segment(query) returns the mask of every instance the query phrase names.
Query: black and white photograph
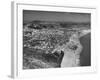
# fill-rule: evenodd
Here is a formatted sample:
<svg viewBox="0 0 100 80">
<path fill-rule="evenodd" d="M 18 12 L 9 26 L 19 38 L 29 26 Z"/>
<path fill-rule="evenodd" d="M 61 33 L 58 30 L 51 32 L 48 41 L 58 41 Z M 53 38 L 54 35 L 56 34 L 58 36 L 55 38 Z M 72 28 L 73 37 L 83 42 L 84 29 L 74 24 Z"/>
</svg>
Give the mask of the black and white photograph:
<svg viewBox="0 0 100 80">
<path fill-rule="evenodd" d="M 91 66 L 91 13 L 73 12 L 64 12 L 50 11 L 32 10 L 23 10 L 23 32 L 23 48 L 22 46 L 23 52 L 23 70 L 34 69 L 39 69 L 56 68 L 60 68 L 77 67 L 84 67 Z"/>
</svg>

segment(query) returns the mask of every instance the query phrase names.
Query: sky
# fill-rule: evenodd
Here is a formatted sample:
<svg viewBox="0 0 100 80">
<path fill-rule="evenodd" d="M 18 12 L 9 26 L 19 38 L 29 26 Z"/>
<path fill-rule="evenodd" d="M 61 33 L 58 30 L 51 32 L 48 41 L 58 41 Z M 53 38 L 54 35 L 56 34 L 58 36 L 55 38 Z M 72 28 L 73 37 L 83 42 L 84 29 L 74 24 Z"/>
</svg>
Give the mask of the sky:
<svg viewBox="0 0 100 80">
<path fill-rule="evenodd" d="M 87 22 L 90 22 L 91 20 L 91 14 L 87 13 L 78 13 L 64 12 L 58 12 L 44 11 L 39 11 L 27 10 L 23 10 L 23 22 L 26 23 L 31 22 L 35 20 L 48 21 L 54 21 L 67 22 L 74 22 L 78 23 L 78 22 L 80 23 L 85 22 L 83 23 Z"/>
</svg>

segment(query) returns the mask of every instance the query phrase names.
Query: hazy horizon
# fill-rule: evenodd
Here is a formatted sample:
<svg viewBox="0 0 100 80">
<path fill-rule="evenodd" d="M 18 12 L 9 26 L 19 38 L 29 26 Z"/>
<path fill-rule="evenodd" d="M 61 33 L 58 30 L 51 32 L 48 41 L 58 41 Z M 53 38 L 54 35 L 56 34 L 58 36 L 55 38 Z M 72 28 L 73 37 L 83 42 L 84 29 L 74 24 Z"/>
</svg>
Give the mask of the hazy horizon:
<svg viewBox="0 0 100 80">
<path fill-rule="evenodd" d="M 37 11 L 27 10 L 23 10 L 23 23 L 26 23 L 31 22 L 35 20 L 44 21 L 54 21 L 58 22 L 56 21 L 61 22 L 67 22 L 80 23 L 85 23 L 89 22 L 90 24 L 91 18 L 91 14 L 89 13 L 79 13 L 65 12 L 58 12 L 44 11 Z"/>
</svg>

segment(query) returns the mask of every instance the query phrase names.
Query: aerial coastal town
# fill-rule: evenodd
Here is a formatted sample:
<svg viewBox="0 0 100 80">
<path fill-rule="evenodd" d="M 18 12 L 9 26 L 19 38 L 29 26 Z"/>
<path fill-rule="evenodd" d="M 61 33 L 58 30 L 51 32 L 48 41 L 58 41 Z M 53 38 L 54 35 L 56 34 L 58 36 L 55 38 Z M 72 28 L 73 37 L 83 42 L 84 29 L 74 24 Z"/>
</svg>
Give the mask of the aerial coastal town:
<svg viewBox="0 0 100 80">
<path fill-rule="evenodd" d="M 88 23 L 77 23 L 65 22 L 47 21 L 42 21 L 37 20 L 24 24 L 23 25 L 23 69 L 31 69 L 48 68 L 54 68 L 71 67 L 77 67 L 81 66 L 80 61 L 80 55 L 84 47 L 81 43 L 80 40 L 80 38 L 85 36 L 91 33 L 90 26 L 90 24 Z"/>
</svg>

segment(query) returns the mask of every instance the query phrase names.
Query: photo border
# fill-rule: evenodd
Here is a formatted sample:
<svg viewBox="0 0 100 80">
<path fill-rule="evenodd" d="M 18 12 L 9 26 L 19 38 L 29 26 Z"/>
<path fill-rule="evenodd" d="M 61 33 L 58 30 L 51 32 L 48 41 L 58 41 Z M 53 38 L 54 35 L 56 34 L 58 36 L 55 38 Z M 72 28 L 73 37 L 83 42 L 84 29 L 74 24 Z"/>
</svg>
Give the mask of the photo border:
<svg viewBox="0 0 100 80">
<path fill-rule="evenodd" d="M 96 18 L 96 8 L 92 8 L 80 7 L 66 6 L 50 5 L 33 4 L 26 3 L 12 2 L 12 22 L 11 20 L 12 24 L 12 52 L 11 56 L 12 60 L 11 69 L 11 75 L 13 78 L 17 78 L 32 77 L 46 76 L 63 75 L 77 73 L 85 73 L 96 72 L 97 68 L 96 67 L 97 63 L 96 58 L 95 41 L 95 34 Z M 22 57 L 23 57 L 22 50 L 22 33 L 23 29 L 22 31 L 23 25 L 23 11 L 24 9 L 29 10 L 34 10 L 49 11 L 66 12 L 76 12 L 87 13 L 91 13 L 91 63 L 92 61 L 91 66 L 85 67 L 78 67 L 62 68 L 57 68 L 43 69 L 23 70 L 22 65 L 23 64 Z"/>
</svg>

